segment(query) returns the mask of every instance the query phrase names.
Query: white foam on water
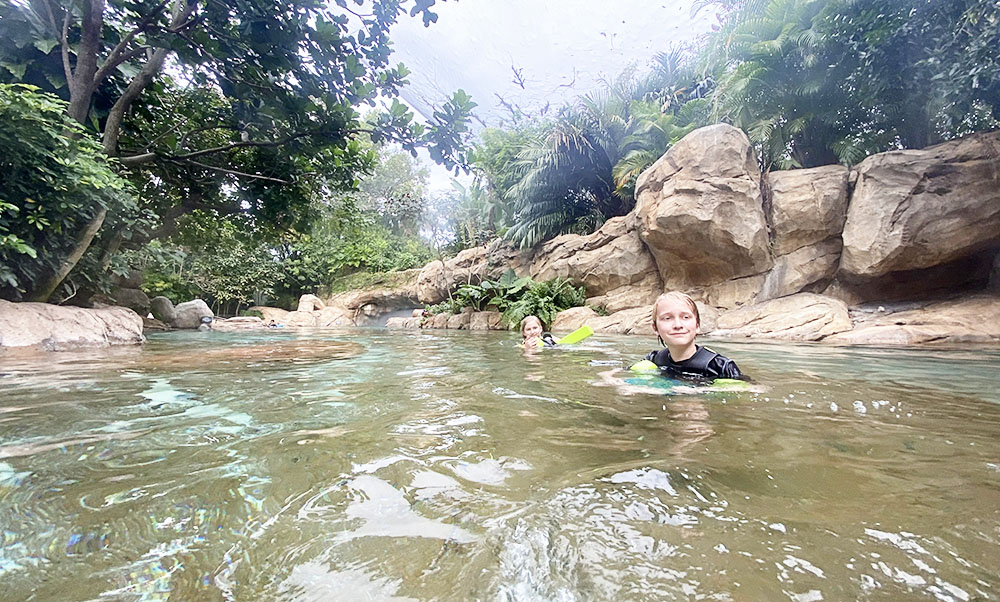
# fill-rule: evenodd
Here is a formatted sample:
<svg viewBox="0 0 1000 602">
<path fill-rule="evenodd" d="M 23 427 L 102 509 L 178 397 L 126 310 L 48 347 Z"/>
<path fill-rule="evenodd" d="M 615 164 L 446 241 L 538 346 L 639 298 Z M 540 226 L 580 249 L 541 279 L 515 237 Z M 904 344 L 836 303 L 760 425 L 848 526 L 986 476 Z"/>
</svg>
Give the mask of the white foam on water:
<svg viewBox="0 0 1000 602">
<path fill-rule="evenodd" d="M 652 468 L 641 468 L 615 474 L 608 478 L 609 482 L 617 484 L 624 483 L 634 483 L 639 487 L 645 489 L 653 489 L 665 491 L 672 496 L 677 497 L 677 491 L 671 483 L 669 475 L 662 471 Z"/>
</svg>

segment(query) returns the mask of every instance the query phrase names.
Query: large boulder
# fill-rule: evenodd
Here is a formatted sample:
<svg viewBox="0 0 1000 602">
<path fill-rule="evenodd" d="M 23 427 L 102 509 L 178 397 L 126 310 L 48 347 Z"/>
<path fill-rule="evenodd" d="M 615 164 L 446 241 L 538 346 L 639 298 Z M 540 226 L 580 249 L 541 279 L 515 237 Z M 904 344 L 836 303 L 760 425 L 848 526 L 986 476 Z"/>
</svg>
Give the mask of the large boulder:
<svg viewBox="0 0 1000 602">
<path fill-rule="evenodd" d="M 616 334 L 653 334 L 652 327 L 652 318 L 653 312 L 652 305 L 619 311 L 607 316 L 595 318 L 590 325 L 595 331 Z"/>
<path fill-rule="evenodd" d="M 807 246 L 815 245 L 831 239 L 839 239 L 845 223 L 848 201 L 848 182 L 849 170 L 840 164 L 814 168 L 771 172 L 767 176 L 771 197 L 770 209 L 771 213 L 772 245 L 775 256 L 787 255 Z"/>
<path fill-rule="evenodd" d="M 448 322 L 453 314 L 447 313 L 440 313 L 432 316 L 423 323 L 423 328 L 442 329 L 446 329 L 448 326 Z"/>
<path fill-rule="evenodd" d="M 145 292 L 137 288 L 116 288 L 111 291 L 111 296 L 117 305 L 131 309 L 141 316 L 145 316 L 150 313 L 151 301 Z"/>
<path fill-rule="evenodd" d="M 409 286 L 398 288 L 380 288 L 350 291 L 336 295 L 330 298 L 329 305 L 339 307 L 345 312 L 356 312 L 360 311 L 371 317 L 375 317 L 379 315 L 403 308 L 411 308 L 419 304 L 416 297 L 415 287 Z"/>
<path fill-rule="evenodd" d="M 811 292 L 819 292 L 815 290 L 807 290 L 812 287 L 822 288 L 832 280 L 839 264 L 842 246 L 842 242 L 839 238 L 830 238 L 818 243 L 803 246 L 789 253 L 776 257 L 774 266 L 764 279 L 757 297 L 758 302 L 781 297 L 804 291 Z"/>
<path fill-rule="evenodd" d="M 482 311 L 471 314 L 470 320 L 468 328 L 471 330 L 503 330 L 502 319 L 502 313 L 497 311 Z"/>
<path fill-rule="evenodd" d="M 293 311 L 288 313 L 285 317 L 284 325 L 291 327 L 312 327 L 318 325 L 317 316 L 318 318 L 318 312 L 306 311 Z"/>
<path fill-rule="evenodd" d="M 284 324 L 287 316 L 290 312 L 287 310 L 279 308 L 264 306 L 252 306 L 247 310 L 260 313 L 265 324 L 275 323 L 276 324 Z"/>
<path fill-rule="evenodd" d="M 447 298 L 448 292 L 467 282 L 478 283 L 485 277 L 486 259 L 487 252 L 485 247 L 474 247 L 462 251 L 455 257 L 445 261 L 440 260 L 429 263 L 422 268 L 417 280 L 416 291 L 419 303 L 426 304 L 436 304 Z"/>
<path fill-rule="evenodd" d="M 779 339 L 787 340 L 816 341 L 853 328 L 846 304 L 839 300 L 811 293 L 800 293 L 793 295 L 722 313 L 718 318 L 716 331 L 712 333 L 717 336 Z"/>
<path fill-rule="evenodd" d="M 391 317 L 387 319 L 385 326 L 389 329 L 416 329 L 420 328 L 421 322 L 421 318 L 417 317 Z"/>
<path fill-rule="evenodd" d="M 176 311 L 174 306 L 170 299 L 164 296 L 155 296 L 150 302 L 150 310 L 154 318 L 169 325 L 176 319 Z"/>
<path fill-rule="evenodd" d="M 519 251 L 507 241 L 497 239 L 484 247 L 476 247 L 464 250 L 451 259 L 434 261 L 424 266 L 420 271 L 415 288 L 415 296 L 420 304 L 436 304 L 448 298 L 448 293 L 462 284 L 470 283 L 477 284 L 485 279 L 498 280 L 509 268 L 519 276 L 527 275 L 532 254 L 531 250 Z"/>
<path fill-rule="evenodd" d="M 112 345 L 131 345 L 144 343 L 142 318 L 131 309 L 120 307 L 112 307 L 97 309 L 61 306 L 42 303 L 15 303 L 0 299 L 0 348 L 32 348 L 56 351 L 84 347 L 108 347 Z"/>
<path fill-rule="evenodd" d="M 848 211 L 843 234 L 844 247 L 840 268 L 842 274 L 858 279 L 870 279 L 894 272 L 915 270 L 944 264 L 1000 245 L 1000 130 L 971 136 L 919 150 L 906 150 L 881 153 L 867 158 L 857 166 L 858 180 Z"/>
<path fill-rule="evenodd" d="M 315 325 L 322 327 L 342 327 L 355 325 L 354 316 L 354 312 L 341 306 L 333 305 L 329 305 L 326 307 L 313 313 L 315 318 Z"/>
<path fill-rule="evenodd" d="M 673 290 L 686 290 L 714 285 L 735 278 L 761 274 L 771 267 L 772 263 L 760 189 L 759 170 L 748 139 L 742 131 L 729 125 L 719 124 L 696 130 L 686 136 L 638 177 L 636 188 L 636 212 L 639 222 L 639 234 L 655 259 L 665 288 Z"/>
<path fill-rule="evenodd" d="M 656 263 L 637 232 L 635 215 L 611 218 L 597 231 L 587 236 L 563 235 L 546 242 L 536 255 L 529 269 L 531 277 L 540 282 L 558 277 L 567 278 L 584 285 L 591 302 L 612 311 L 650 303 L 663 289 Z"/>
<path fill-rule="evenodd" d="M 468 329 L 471 322 L 473 311 L 471 308 L 465 308 L 464 310 L 457 314 L 452 315 L 448 318 L 446 328 L 451 329 Z"/>
<path fill-rule="evenodd" d="M 317 296 L 312 294 L 302 294 L 299 299 L 296 311 L 303 312 L 310 312 L 320 310 L 326 307 L 325 302 Z"/>
<path fill-rule="evenodd" d="M 202 318 L 214 318 L 214 313 L 202 299 L 195 299 L 179 304 L 175 308 L 176 317 L 169 323 L 173 328 L 180 329 L 197 329 L 202 323 Z"/>
<path fill-rule="evenodd" d="M 571 332 L 585 325 L 589 325 L 593 328 L 596 319 L 601 317 L 595 310 L 587 306 L 582 306 L 568 309 L 558 313 L 550 328 L 551 332 Z"/>
<path fill-rule="evenodd" d="M 261 329 L 266 327 L 265 323 L 261 318 L 254 316 L 238 316 L 230 318 L 214 320 L 212 324 L 212 330 L 222 332 L 232 332 Z"/>
</svg>

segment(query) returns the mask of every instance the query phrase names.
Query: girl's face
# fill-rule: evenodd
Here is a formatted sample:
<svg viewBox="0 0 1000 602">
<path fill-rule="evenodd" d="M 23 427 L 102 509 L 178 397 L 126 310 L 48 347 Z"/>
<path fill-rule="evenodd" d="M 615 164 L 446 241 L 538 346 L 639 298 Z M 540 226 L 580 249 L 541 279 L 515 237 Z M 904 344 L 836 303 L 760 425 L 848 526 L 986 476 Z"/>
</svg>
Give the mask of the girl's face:
<svg viewBox="0 0 1000 602">
<path fill-rule="evenodd" d="M 655 308 L 653 328 L 669 347 L 685 347 L 693 343 L 696 336 L 700 331 L 700 326 L 691 307 L 684 300 L 664 299 L 659 302 Z"/>
<path fill-rule="evenodd" d="M 537 321 L 528 321 L 524 326 L 522 331 L 522 335 L 524 338 L 535 337 L 540 336 L 543 331 L 541 324 Z"/>
</svg>

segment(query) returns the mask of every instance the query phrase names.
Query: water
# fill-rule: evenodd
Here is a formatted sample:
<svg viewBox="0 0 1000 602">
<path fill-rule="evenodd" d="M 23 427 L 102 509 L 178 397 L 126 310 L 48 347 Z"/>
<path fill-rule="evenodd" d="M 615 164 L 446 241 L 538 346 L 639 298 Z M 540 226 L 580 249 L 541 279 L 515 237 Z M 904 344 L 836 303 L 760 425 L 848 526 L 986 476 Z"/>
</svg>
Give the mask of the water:
<svg viewBox="0 0 1000 602">
<path fill-rule="evenodd" d="M 1000 357 L 996 351 L 886 351 L 753 343 L 713 343 L 769 389 L 762 393 L 689 394 L 671 397 L 621 388 L 619 369 L 654 347 L 653 338 L 594 336 L 581 350 L 553 349 L 525 357 L 511 334 L 443 331 L 411 332 L 360 329 L 298 333 L 283 330 L 251 334 L 173 333 L 151 337 L 145 348 L 0 357 L 0 600 L 795 600 L 997 600 L 1000 596 Z"/>
</svg>

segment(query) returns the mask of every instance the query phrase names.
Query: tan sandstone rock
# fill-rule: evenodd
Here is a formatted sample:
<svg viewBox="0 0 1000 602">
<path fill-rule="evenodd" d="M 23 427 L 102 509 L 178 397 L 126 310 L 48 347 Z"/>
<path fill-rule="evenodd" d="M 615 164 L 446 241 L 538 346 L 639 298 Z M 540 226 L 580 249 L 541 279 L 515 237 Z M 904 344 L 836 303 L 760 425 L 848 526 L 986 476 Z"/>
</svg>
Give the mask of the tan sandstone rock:
<svg viewBox="0 0 1000 602">
<path fill-rule="evenodd" d="M 914 270 L 939 265 L 996 245 L 1000 239 L 1000 131 L 973 135 L 920 150 L 893 151 L 871 156 L 857 165 L 858 181 L 850 203 L 843 235 L 844 247 L 840 270 L 845 273 L 860 278 L 870 278 L 898 271 Z"/>
<path fill-rule="evenodd" d="M 462 311 L 461 313 L 452 315 L 448 318 L 446 328 L 451 329 L 467 329 L 471 321 L 472 311 Z"/>
<path fill-rule="evenodd" d="M 652 334 L 652 305 L 618 311 L 608 316 L 599 316 L 587 323 L 597 332 L 604 332 L 614 334 Z"/>
<path fill-rule="evenodd" d="M 57 351 L 83 347 L 108 347 L 112 345 L 131 345 L 144 343 L 142 318 L 131 309 L 120 307 L 92 309 L 37 303 L 14 303 L 0 299 L 0 348 L 33 348 L 49 351 Z"/>
<path fill-rule="evenodd" d="M 449 291 L 464 283 L 471 282 L 475 283 L 481 281 L 485 274 L 486 256 L 486 250 L 483 246 L 462 250 L 456 257 L 443 261 L 438 260 L 427 264 L 421 269 L 417 282 L 416 291 L 419 302 L 425 304 L 436 304 L 447 298 Z"/>
<path fill-rule="evenodd" d="M 769 172 L 768 181 L 771 192 L 772 247 L 776 256 L 786 255 L 807 246 L 822 243 L 832 238 L 840 239 L 846 218 L 848 195 L 848 169 L 840 164 L 813 168 Z"/>
<path fill-rule="evenodd" d="M 312 312 L 315 316 L 316 326 L 325 327 L 338 327 L 351 326 L 355 325 L 354 316 L 354 312 L 344 307 L 333 305 L 329 305 L 318 311 Z"/>
<path fill-rule="evenodd" d="M 943 344 L 975 343 L 980 344 L 1000 344 L 1000 296 L 979 296 L 962 300 L 933 302 L 917 309 L 888 313 L 876 313 L 859 318 L 853 330 L 828 337 L 824 342 L 847 344 L 882 345 Z"/>
<path fill-rule="evenodd" d="M 205 301 L 201 299 L 193 299 L 193 300 L 181 303 L 174 307 L 175 315 L 174 320 L 169 323 L 172 328 L 181 329 L 197 329 L 201 326 L 203 318 L 214 319 L 214 313 L 209 307 Z"/>
<path fill-rule="evenodd" d="M 447 313 L 442 313 L 434 315 L 424 323 L 424 328 L 444 329 L 448 328 L 448 323 L 453 314 Z"/>
<path fill-rule="evenodd" d="M 212 331 L 229 332 L 251 330 L 265 328 L 266 324 L 261 318 L 254 316 L 239 316 L 230 318 L 214 320 L 212 324 Z"/>
<path fill-rule="evenodd" d="M 772 266 L 760 191 L 759 170 L 748 140 L 743 132 L 729 125 L 719 124 L 698 129 L 684 137 L 639 177 L 636 186 L 636 212 L 639 222 L 639 232 L 654 258 L 666 289 L 683 290 L 714 285 L 735 278 L 761 274 Z"/>
<path fill-rule="evenodd" d="M 296 311 L 301 312 L 310 312 L 322 309 L 325 307 L 325 302 L 317 296 L 312 294 L 304 294 L 300 297 Z"/>
<path fill-rule="evenodd" d="M 837 237 L 801 247 L 787 254 L 776 257 L 774 266 L 764 279 L 757 297 L 758 302 L 790 295 L 804 290 L 811 285 L 830 282 L 836 272 L 841 257 L 842 241 Z"/>
<path fill-rule="evenodd" d="M 766 338 L 788 340 L 815 341 L 852 329 L 852 324 L 846 304 L 839 300 L 811 293 L 800 293 L 747 307 L 721 313 L 714 336 L 733 337 Z"/>
<path fill-rule="evenodd" d="M 317 326 L 317 315 L 311 311 L 294 311 L 289 313 L 285 316 L 284 323 L 285 326 L 294 327 L 310 327 Z"/>
<path fill-rule="evenodd" d="M 529 269 L 531 277 L 537 281 L 544 281 L 559 277 L 583 284 L 589 297 L 599 297 L 593 303 L 603 305 L 610 311 L 650 303 L 663 288 L 657 268 L 652 256 L 640 238 L 636 228 L 635 215 L 611 218 L 597 231 L 587 236 L 563 235 L 546 242 L 536 255 Z"/>
<path fill-rule="evenodd" d="M 265 324 L 272 322 L 279 324 L 284 324 L 286 320 L 287 316 L 290 312 L 287 310 L 279 308 L 264 306 L 253 306 L 248 309 L 248 311 L 255 311 L 260 313 Z"/>
<path fill-rule="evenodd" d="M 469 325 L 469 330 L 499 330 L 503 329 L 502 322 L 502 313 L 498 311 L 484 311 L 471 314 Z"/>
<path fill-rule="evenodd" d="M 558 313 L 553 323 L 550 327 L 551 332 L 571 332 L 579 328 L 584 325 L 590 325 L 593 329 L 596 318 L 600 318 L 599 314 L 590 307 L 585 306 L 571 308 Z"/>
<path fill-rule="evenodd" d="M 392 317 L 387 319 L 385 327 L 389 329 L 416 329 L 420 328 L 421 321 L 421 317 Z"/>
</svg>

